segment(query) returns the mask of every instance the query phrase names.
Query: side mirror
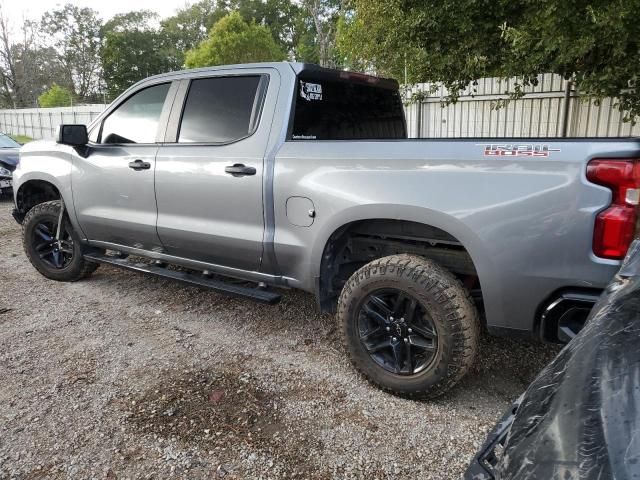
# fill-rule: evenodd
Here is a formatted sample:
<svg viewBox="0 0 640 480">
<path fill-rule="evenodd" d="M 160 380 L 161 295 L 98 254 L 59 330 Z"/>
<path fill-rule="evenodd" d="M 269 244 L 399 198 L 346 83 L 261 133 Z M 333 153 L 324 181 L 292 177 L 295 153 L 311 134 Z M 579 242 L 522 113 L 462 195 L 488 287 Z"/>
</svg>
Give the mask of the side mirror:
<svg viewBox="0 0 640 480">
<path fill-rule="evenodd" d="M 62 144 L 77 147 L 82 146 L 86 146 L 88 142 L 88 137 L 86 125 L 74 124 L 63 124 L 58 127 L 56 138 L 56 142 Z"/>
</svg>

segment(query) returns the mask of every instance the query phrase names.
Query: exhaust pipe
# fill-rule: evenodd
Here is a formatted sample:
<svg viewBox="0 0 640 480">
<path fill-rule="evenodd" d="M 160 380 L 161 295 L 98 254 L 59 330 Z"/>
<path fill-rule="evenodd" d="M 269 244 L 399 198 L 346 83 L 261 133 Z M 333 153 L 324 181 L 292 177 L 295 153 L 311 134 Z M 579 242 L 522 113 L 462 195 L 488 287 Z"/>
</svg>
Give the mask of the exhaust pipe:
<svg viewBox="0 0 640 480">
<path fill-rule="evenodd" d="M 544 340 L 557 343 L 568 343 L 582 329 L 591 310 L 599 298 L 599 294 L 594 293 L 574 292 L 564 292 L 550 301 L 544 309 L 541 315 L 541 335 Z"/>
</svg>

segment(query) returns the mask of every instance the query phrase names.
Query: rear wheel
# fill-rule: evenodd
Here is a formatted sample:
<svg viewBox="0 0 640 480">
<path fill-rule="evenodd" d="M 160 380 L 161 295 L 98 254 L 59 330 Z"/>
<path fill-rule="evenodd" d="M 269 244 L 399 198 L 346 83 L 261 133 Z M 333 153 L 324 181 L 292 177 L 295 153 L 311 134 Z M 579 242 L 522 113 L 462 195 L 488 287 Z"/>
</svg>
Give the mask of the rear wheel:
<svg viewBox="0 0 640 480">
<path fill-rule="evenodd" d="M 353 274 L 343 289 L 339 302 L 338 313 L 346 346 L 356 367 L 374 384 L 399 395 L 411 397 L 436 397 L 451 388 L 469 371 L 476 357 L 479 329 L 477 310 L 464 287 L 452 274 L 434 262 L 420 257 L 407 255 L 394 255 L 369 263 Z"/>
<path fill-rule="evenodd" d="M 58 225 L 60 218 L 60 201 L 56 200 L 39 204 L 33 207 L 27 214 L 23 222 L 23 246 L 26 254 L 33 266 L 44 276 L 51 279 L 61 281 L 75 281 L 88 276 L 97 268 L 98 264 L 86 261 L 83 257 L 80 240 L 73 228 L 65 212 L 63 216 L 58 236 Z"/>
</svg>

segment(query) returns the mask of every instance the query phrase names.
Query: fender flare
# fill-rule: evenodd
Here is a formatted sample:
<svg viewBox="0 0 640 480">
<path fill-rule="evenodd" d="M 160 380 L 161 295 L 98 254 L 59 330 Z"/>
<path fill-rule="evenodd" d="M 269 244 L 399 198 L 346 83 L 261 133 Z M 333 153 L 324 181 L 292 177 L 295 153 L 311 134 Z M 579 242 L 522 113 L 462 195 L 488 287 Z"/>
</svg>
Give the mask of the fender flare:
<svg viewBox="0 0 640 480">
<path fill-rule="evenodd" d="M 64 202 L 67 213 L 72 224 L 75 230 L 80 233 L 82 238 L 86 238 L 78 222 L 73 200 L 73 194 L 71 188 L 70 181 L 66 186 L 56 177 L 46 172 L 26 172 L 20 176 L 18 186 L 14 188 L 14 192 L 16 207 L 18 206 L 18 197 L 23 188 L 34 182 L 41 182 L 49 184 L 56 190 Z"/>
<path fill-rule="evenodd" d="M 310 254 L 312 274 L 316 284 L 316 291 L 322 273 L 321 269 L 324 252 L 331 238 L 343 228 L 355 222 L 378 219 L 385 220 L 409 221 L 437 228 L 456 238 L 469 254 L 476 269 L 482 287 L 484 304 L 488 316 L 500 313 L 496 311 L 502 304 L 501 294 L 496 269 L 483 243 L 477 234 L 473 231 L 458 218 L 451 215 L 421 207 L 394 204 L 357 205 L 337 213 L 326 223 L 316 237 Z"/>
</svg>

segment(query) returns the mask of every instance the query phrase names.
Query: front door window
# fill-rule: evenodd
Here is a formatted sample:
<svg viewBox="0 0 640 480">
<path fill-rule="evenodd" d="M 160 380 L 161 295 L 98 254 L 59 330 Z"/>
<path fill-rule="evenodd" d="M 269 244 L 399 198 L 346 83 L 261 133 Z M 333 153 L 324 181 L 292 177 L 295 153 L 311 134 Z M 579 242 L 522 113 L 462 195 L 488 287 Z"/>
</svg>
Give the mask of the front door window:
<svg viewBox="0 0 640 480">
<path fill-rule="evenodd" d="M 133 95 L 120 105 L 104 120 L 101 135 L 100 143 L 107 144 L 154 143 L 156 140 L 160 118 L 166 97 L 171 83 L 166 83 L 146 88 Z"/>
</svg>

